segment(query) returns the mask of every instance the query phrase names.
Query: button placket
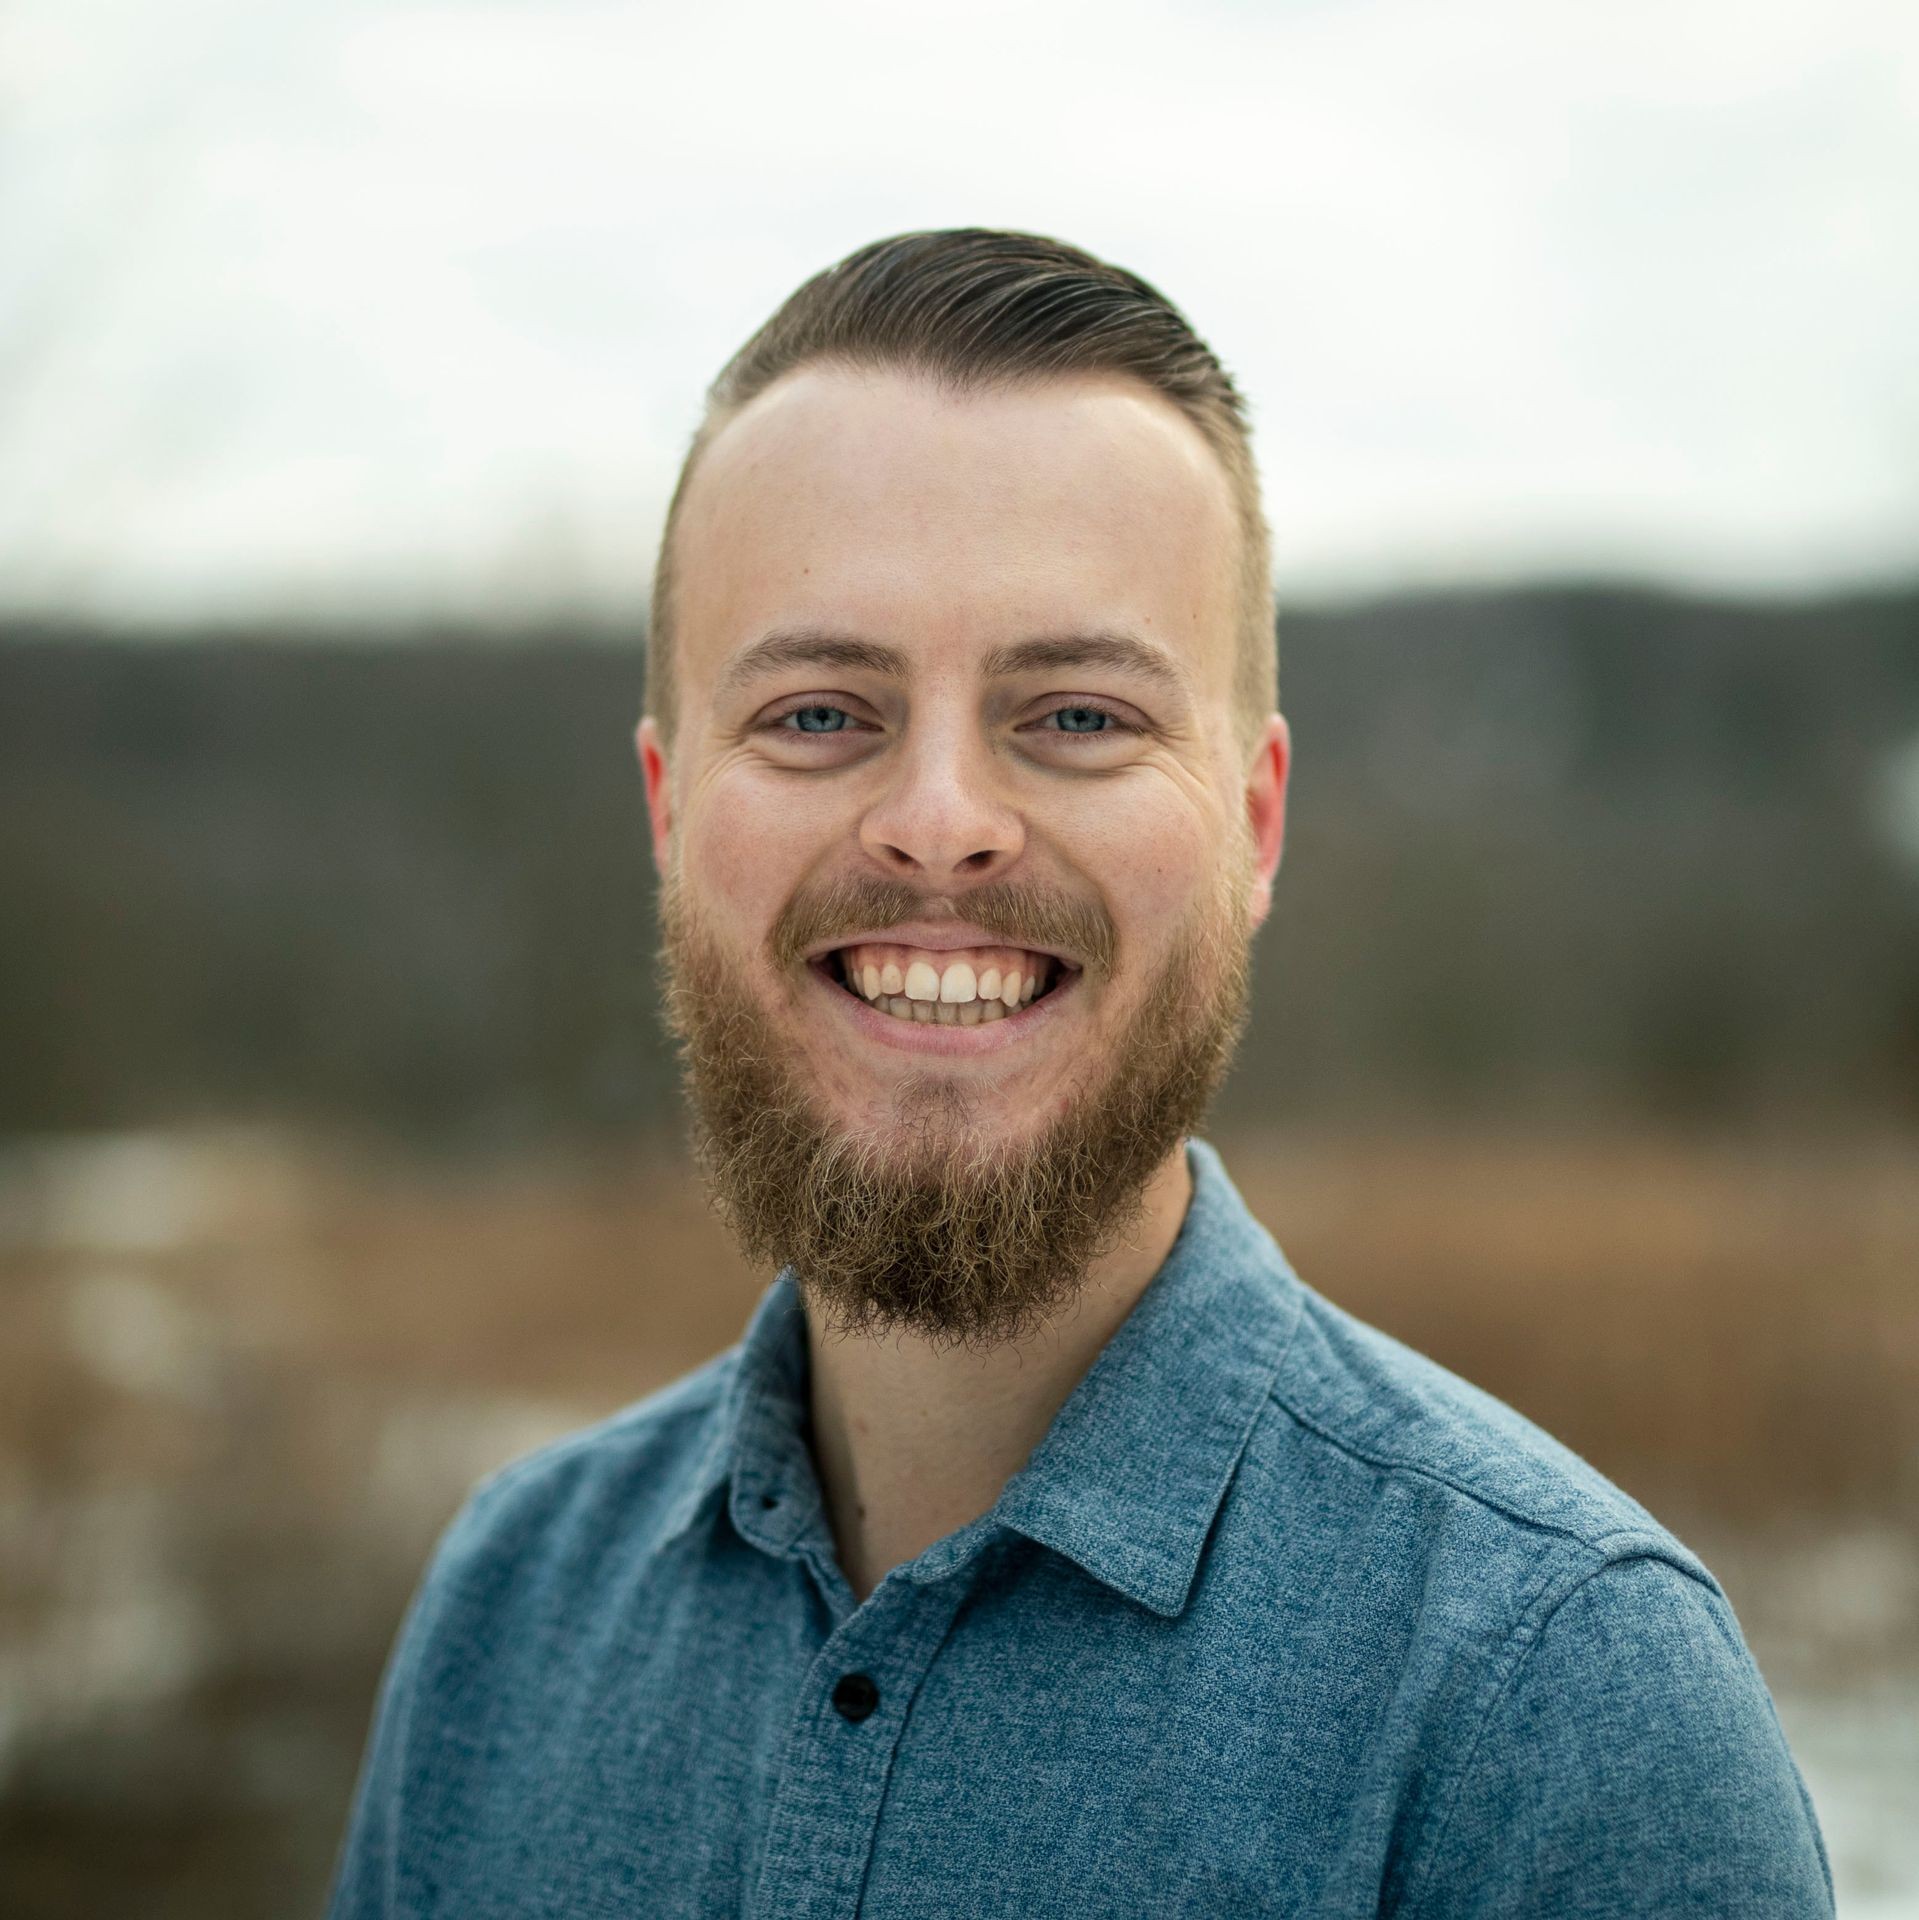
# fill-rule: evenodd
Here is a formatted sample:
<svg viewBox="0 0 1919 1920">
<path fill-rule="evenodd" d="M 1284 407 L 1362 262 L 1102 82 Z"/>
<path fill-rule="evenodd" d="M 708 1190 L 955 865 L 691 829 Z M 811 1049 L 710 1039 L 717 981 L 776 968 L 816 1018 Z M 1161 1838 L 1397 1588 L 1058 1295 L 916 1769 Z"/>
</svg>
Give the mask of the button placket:
<svg viewBox="0 0 1919 1920">
<path fill-rule="evenodd" d="M 812 1662 L 783 1745 L 780 1774 L 750 1914 L 769 1920 L 819 1920 L 856 1915 L 876 1835 L 892 1760 L 907 1723 L 912 1700 L 952 1624 L 968 1582 L 954 1577 L 926 1587 L 894 1575 L 829 1636 Z"/>
</svg>

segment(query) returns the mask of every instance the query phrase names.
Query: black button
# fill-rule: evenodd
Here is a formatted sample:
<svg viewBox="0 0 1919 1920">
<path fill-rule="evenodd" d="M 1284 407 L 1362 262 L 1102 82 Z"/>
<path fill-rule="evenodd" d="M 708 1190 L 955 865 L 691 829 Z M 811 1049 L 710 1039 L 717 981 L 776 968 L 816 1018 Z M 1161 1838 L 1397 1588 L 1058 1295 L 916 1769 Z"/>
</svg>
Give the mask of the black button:
<svg viewBox="0 0 1919 1920">
<path fill-rule="evenodd" d="M 841 1677 L 834 1688 L 832 1702 L 837 1711 L 850 1722 L 859 1723 L 873 1712 L 879 1702 L 879 1691 L 873 1680 L 864 1672 L 852 1672 Z"/>
</svg>

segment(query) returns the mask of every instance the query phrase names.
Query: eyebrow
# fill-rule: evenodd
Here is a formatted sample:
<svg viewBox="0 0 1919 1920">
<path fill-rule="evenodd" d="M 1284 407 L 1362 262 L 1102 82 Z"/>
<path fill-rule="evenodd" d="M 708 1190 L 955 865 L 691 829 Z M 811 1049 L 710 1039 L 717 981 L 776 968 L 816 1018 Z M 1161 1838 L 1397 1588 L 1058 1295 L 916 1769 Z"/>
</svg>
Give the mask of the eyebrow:
<svg viewBox="0 0 1919 1920">
<path fill-rule="evenodd" d="M 1168 693 L 1183 697 L 1191 691 L 1185 666 L 1168 651 L 1129 634 L 1100 632 L 1037 637 L 997 647 L 986 656 L 985 671 L 989 678 L 1081 667 L 1099 667 L 1131 674 L 1150 681 Z M 816 630 L 784 630 L 770 633 L 734 654 L 721 673 L 717 691 L 728 694 L 755 680 L 798 666 L 825 666 L 874 673 L 903 682 L 909 675 L 909 661 L 902 649 L 848 635 Z"/>
<path fill-rule="evenodd" d="M 893 678 L 906 678 L 906 656 L 898 649 L 848 636 L 809 630 L 772 632 L 734 654 L 720 673 L 717 691 L 727 694 L 750 682 L 798 666 L 826 666 L 870 672 Z"/>
<path fill-rule="evenodd" d="M 987 657 L 986 670 L 989 677 L 1081 667 L 1099 667 L 1129 673 L 1153 682 L 1171 694 L 1184 695 L 1188 690 L 1188 676 L 1182 663 L 1164 649 L 1125 633 L 1093 633 L 1034 638 L 994 649 Z"/>
</svg>

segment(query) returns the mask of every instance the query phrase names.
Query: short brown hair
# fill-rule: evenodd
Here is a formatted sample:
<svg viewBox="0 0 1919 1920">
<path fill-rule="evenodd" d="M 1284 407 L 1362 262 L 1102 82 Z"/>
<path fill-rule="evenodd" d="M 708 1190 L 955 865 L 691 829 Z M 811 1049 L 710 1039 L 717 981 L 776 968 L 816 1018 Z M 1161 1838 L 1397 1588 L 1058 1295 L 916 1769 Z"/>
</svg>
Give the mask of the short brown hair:
<svg viewBox="0 0 1919 1920">
<path fill-rule="evenodd" d="M 737 352 L 714 381 L 669 507 L 653 584 L 646 661 L 645 707 L 670 742 L 678 717 L 673 655 L 674 529 L 700 454 L 721 427 L 779 378 L 815 362 L 916 371 L 958 391 L 1090 372 L 1133 376 L 1174 403 L 1210 444 L 1230 482 L 1239 521 L 1241 628 L 1234 680 L 1234 705 L 1242 747 L 1249 753 L 1260 723 L 1277 703 L 1277 655 L 1269 533 L 1262 511 L 1245 404 L 1229 375 L 1179 311 L 1146 280 L 1058 240 L 1021 232 L 966 228 L 909 233 L 869 244 L 805 282 Z"/>
</svg>

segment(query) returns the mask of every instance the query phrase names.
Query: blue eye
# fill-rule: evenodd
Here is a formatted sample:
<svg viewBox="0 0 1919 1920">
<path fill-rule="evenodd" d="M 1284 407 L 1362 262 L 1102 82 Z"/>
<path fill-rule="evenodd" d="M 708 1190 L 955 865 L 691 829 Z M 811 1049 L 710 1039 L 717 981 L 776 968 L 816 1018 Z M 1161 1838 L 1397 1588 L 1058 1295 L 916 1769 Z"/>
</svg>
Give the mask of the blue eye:
<svg viewBox="0 0 1919 1920">
<path fill-rule="evenodd" d="M 789 720 L 798 723 L 792 730 L 804 733 L 829 733 L 843 730 L 848 718 L 844 710 L 825 705 L 816 705 L 797 709 L 782 718 L 782 724 Z"/>
<path fill-rule="evenodd" d="M 1092 734 L 1107 730 L 1107 723 L 1114 723 L 1114 716 L 1100 709 L 1080 706 L 1056 709 L 1050 717 L 1059 721 L 1062 732 L 1078 734 Z"/>
</svg>

